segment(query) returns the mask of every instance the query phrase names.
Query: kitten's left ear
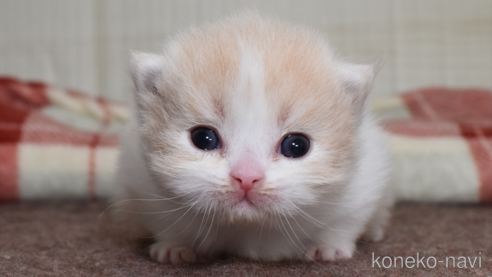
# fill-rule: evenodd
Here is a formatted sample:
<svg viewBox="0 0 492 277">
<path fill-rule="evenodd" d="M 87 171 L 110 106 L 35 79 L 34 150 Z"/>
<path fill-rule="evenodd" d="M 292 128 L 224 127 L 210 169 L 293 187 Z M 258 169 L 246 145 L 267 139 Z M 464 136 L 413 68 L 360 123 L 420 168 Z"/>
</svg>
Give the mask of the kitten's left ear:
<svg viewBox="0 0 492 277">
<path fill-rule="evenodd" d="M 371 89 L 374 78 L 374 70 L 372 65 L 361 65 L 345 63 L 342 63 L 339 70 L 339 73 L 343 89 L 345 94 L 352 98 L 353 105 L 354 111 L 357 113 L 361 112 L 366 99 Z"/>
</svg>

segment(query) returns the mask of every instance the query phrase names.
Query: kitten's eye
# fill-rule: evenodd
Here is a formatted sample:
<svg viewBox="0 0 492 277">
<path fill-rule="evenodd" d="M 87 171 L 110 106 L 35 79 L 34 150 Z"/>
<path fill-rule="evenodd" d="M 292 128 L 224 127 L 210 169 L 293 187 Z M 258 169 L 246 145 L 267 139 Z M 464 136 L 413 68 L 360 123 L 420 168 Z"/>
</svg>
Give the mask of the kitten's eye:
<svg viewBox="0 0 492 277">
<path fill-rule="evenodd" d="M 214 150 L 220 148 L 220 143 L 218 137 L 214 131 L 208 128 L 204 127 L 200 127 L 191 131 L 191 138 L 196 147 L 203 150 Z"/>
<path fill-rule="evenodd" d="M 308 151 L 310 146 L 310 142 L 308 138 L 301 134 L 291 134 L 286 136 L 282 142 L 280 146 L 280 153 L 286 157 L 293 158 L 298 158 L 304 156 Z"/>
</svg>

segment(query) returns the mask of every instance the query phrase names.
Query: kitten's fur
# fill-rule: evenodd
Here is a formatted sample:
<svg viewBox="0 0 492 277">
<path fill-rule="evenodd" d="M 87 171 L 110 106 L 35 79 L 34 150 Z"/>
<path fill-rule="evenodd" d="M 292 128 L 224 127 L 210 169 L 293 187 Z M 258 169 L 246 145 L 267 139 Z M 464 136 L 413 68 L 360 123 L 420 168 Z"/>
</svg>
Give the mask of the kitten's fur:
<svg viewBox="0 0 492 277">
<path fill-rule="evenodd" d="M 117 197 L 122 215 L 128 215 L 131 226 L 141 226 L 157 240 L 149 252 L 153 258 L 164 263 L 193 262 L 223 253 L 265 260 L 297 259 L 326 261 L 351 257 L 355 249 L 355 242 L 362 235 L 371 240 L 381 240 L 388 217 L 391 200 L 387 192 L 388 174 L 388 155 L 384 133 L 363 106 L 373 80 L 372 66 L 348 64 L 336 58 L 325 41 L 312 30 L 282 24 L 253 14 L 231 17 L 224 22 L 181 32 L 168 42 L 162 55 L 134 53 L 131 64 L 132 76 L 135 84 L 136 112 L 133 120 L 122 138 L 121 151 L 117 180 L 120 190 Z M 231 167 L 247 167 L 253 162 L 264 171 L 264 180 L 251 191 L 251 203 L 243 201 L 241 189 L 230 179 Z M 278 153 L 279 144 L 284 135 L 293 132 L 305 133 L 312 141 L 308 154 L 300 158 L 287 158 Z M 222 148 L 214 151 L 203 151 L 194 146 L 190 138 L 190 130 L 197 126 L 211 126 L 221 138 Z"/>
</svg>

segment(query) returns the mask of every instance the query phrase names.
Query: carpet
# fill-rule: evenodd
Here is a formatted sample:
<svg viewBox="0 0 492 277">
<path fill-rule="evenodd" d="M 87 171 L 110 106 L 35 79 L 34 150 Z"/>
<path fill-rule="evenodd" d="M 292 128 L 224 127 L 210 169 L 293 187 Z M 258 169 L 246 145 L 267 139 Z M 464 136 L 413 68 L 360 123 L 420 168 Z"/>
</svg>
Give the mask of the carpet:
<svg viewBox="0 0 492 277">
<path fill-rule="evenodd" d="M 384 241 L 377 243 L 359 243 L 356 254 L 350 260 L 326 263 L 278 262 L 260 262 L 237 258 L 225 258 L 204 264 L 177 266 L 159 264 L 149 259 L 147 248 L 152 241 L 135 238 L 125 234 L 123 226 L 112 223 L 108 213 L 98 218 L 108 205 L 105 201 L 87 202 L 22 202 L 0 203 L 0 276 L 492 276 L 492 205 L 448 205 L 401 203 L 394 208 L 392 220 Z"/>
</svg>

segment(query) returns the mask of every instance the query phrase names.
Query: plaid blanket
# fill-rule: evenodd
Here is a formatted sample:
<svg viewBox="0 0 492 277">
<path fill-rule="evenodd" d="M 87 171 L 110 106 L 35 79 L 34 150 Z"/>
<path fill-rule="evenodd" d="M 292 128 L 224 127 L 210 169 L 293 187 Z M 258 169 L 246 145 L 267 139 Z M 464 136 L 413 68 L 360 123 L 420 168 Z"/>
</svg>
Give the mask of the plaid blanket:
<svg viewBox="0 0 492 277">
<path fill-rule="evenodd" d="M 122 104 L 99 98 L 92 98 L 78 92 L 60 89 L 40 83 L 26 83 L 10 78 L 0 78 L 0 200 L 89 198 L 104 197 L 110 195 L 112 188 L 112 177 L 118 153 L 118 132 L 129 117 L 127 108 Z"/>
<path fill-rule="evenodd" d="M 112 181 L 118 154 L 118 134 L 130 116 L 126 105 L 100 98 L 90 97 L 79 92 L 61 89 L 41 83 L 24 82 L 11 78 L 0 78 L 0 200 L 105 198 L 111 195 L 114 185 Z M 430 88 L 410 92 L 391 98 L 382 99 L 374 102 L 372 108 L 390 134 L 390 144 L 394 168 L 393 180 L 397 198 L 401 200 L 452 202 L 492 202 L 492 92 L 487 90 L 469 89 Z"/>
<path fill-rule="evenodd" d="M 403 200 L 462 202 L 479 202 L 492 203 L 492 91 L 481 89 L 461 89 L 427 88 L 408 92 L 397 97 L 376 101 L 372 107 L 374 112 L 381 117 L 383 125 L 390 134 L 390 144 L 394 167 L 394 176 L 393 180 L 397 198 Z"/>
</svg>

